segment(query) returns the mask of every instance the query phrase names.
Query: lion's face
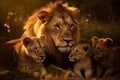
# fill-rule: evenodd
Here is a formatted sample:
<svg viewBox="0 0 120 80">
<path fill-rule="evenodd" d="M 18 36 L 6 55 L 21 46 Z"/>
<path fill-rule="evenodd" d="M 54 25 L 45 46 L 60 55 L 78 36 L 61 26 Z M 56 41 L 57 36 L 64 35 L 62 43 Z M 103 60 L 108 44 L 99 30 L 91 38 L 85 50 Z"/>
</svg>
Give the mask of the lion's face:
<svg viewBox="0 0 120 80">
<path fill-rule="evenodd" d="M 23 39 L 23 44 L 25 47 L 26 54 L 31 57 L 37 62 L 43 62 L 45 60 L 46 56 L 44 51 L 45 49 L 44 50 L 45 47 L 41 39 L 35 38 L 31 39 L 27 37 Z"/>
<path fill-rule="evenodd" d="M 46 30 L 47 34 L 48 34 L 50 35 L 52 40 L 54 41 L 55 45 L 58 49 L 59 51 L 63 53 L 65 52 L 69 52 L 72 46 L 78 42 L 78 38 L 77 36 L 78 30 L 77 26 L 78 27 L 71 17 L 70 17 L 68 13 L 64 13 L 60 14 L 61 13 L 56 13 L 56 15 L 54 15 L 50 22 L 46 25 L 47 29 Z"/>
<path fill-rule="evenodd" d="M 109 48 L 112 43 L 113 42 L 111 38 L 99 38 L 94 36 L 92 39 L 93 51 L 93 58 L 96 60 L 101 60 L 101 59 L 105 57 L 103 56 L 107 56 L 106 55 L 110 53 L 108 53 L 109 49 Z"/>
<path fill-rule="evenodd" d="M 38 38 L 42 35 L 44 34 L 48 37 L 50 37 L 53 41 L 55 45 L 55 47 L 57 47 L 60 52 L 64 53 L 69 52 L 72 46 L 78 42 L 79 38 L 79 30 L 78 23 L 77 19 L 80 11 L 78 11 L 80 10 L 74 7 L 70 7 L 66 4 L 64 4 L 60 2 L 57 3 L 49 4 L 49 6 L 41 8 L 41 9 L 37 11 L 30 17 L 26 23 L 25 27 L 24 25 L 24 29 L 25 29 L 28 36 L 33 37 L 31 36 L 35 37 L 39 37 Z"/>
<path fill-rule="evenodd" d="M 105 54 L 106 56 L 107 51 L 106 53 L 107 49 L 107 47 L 101 42 L 98 42 L 96 45 L 95 49 L 94 47 L 94 52 L 93 56 L 94 54 L 94 59 L 97 60 L 101 59 Z"/>
<path fill-rule="evenodd" d="M 90 45 L 88 44 L 77 44 L 72 50 L 69 55 L 69 60 L 71 61 L 75 61 L 85 58 L 86 55 L 89 51 Z"/>
</svg>

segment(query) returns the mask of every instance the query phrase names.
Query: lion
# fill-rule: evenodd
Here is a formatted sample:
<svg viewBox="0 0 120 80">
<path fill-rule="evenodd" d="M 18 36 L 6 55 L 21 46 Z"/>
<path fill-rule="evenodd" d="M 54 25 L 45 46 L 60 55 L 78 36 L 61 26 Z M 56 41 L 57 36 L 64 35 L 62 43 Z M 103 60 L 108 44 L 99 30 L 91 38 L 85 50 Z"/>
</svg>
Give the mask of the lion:
<svg viewBox="0 0 120 80">
<path fill-rule="evenodd" d="M 45 50 L 45 46 L 41 38 L 32 38 L 32 39 L 28 37 L 27 37 L 23 39 L 24 40 L 20 42 L 15 45 L 14 47 L 16 51 L 18 59 L 17 58 L 18 62 L 18 70 L 21 72 L 27 73 L 32 75 L 36 77 L 44 76 L 46 74 L 46 70 L 43 64 L 44 61 L 46 57 L 44 50 Z"/>
<path fill-rule="evenodd" d="M 111 76 L 111 75 L 116 73 L 120 71 L 119 66 L 120 68 L 120 62 L 119 60 L 120 56 L 119 51 L 120 53 L 120 47 L 113 47 L 111 46 L 113 42 L 114 41 L 110 38 L 99 38 L 95 36 L 93 36 L 92 39 L 92 45 L 93 49 L 92 54 L 94 63 L 96 67 L 96 73 L 97 75 L 95 76 L 100 77 L 106 77 Z"/>
<path fill-rule="evenodd" d="M 22 28 L 25 30 L 21 38 L 22 39 L 27 36 L 28 37 L 35 37 L 39 38 L 40 36 L 45 35 L 47 40 L 44 41 L 46 48 L 47 46 L 46 52 L 47 56 L 44 64 L 47 66 L 49 62 L 49 64 L 53 64 L 57 66 L 65 69 L 69 66 L 70 62 L 69 63 L 68 55 L 70 51 L 72 46 L 79 42 L 79 23 L 77 19 L 78 19 L 79 15 L 80 12 L 78 8 L 74 7 L 69 7 L 67 3 L 63 3 L 62 1 L 57 1 L 53 3 L 50 3 L 44 7 L 41 8 L 37 10 L 30 16 L 26 22 L 24 27 Z"/>
<path fill-rule="evenodd" d="M 83 77 L 88 78 L 92 78 L 92 65 L 91 60 L 88 54 L 90 50 L 90 45 L 88 44 L 77 44 L 71 51 L 69 55 L 69 60 L 72 62 L 74 62 L 73 70 L 74 72 L 75 73 L 82 78 L 85 78 Z M 82 73 L 83 70 L 83 75 Z"/>
</svg>

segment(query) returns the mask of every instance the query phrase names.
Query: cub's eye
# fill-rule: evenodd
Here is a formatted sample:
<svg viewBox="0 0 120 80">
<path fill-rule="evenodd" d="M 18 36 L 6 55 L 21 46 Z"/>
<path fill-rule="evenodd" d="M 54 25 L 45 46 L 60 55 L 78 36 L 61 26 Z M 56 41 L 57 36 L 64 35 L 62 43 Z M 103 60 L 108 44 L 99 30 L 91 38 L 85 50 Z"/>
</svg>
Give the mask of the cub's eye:
<svg viewBox="0 0 120 80">
<path fill-rule="evenodd" d="M 80 51 L 78 50 L 74 51 L 77 53 Z"/>
<path fill-rule="evenodd" d="M 56 24 L 55 27 L 56 30 L 60 30 L 60 25 L 58 24 Z"/>
<path fill-rule="evenodd" d="M 38 51 L 37 47 L 34 47 L 34 52 L 37 53 Z"/>
<path fill-rule="evenodd" d="M 95 48 L 98 50 L 100 50 L 100 47 Z"/>
</svg>

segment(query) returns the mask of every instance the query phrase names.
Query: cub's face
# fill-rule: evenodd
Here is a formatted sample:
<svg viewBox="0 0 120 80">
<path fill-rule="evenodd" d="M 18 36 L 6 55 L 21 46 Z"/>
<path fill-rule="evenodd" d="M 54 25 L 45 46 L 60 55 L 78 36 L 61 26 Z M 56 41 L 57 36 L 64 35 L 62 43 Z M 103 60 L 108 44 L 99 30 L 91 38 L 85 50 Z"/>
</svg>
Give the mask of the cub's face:
<svg viewBox="0 0 120 80">
<path fill-rule="evenodd" d="M 72 50 L 69 55 L 69 60 L 71 61 L 75 61 L 85 58 L 85 55 L 88 53 L 90 46 L 89 44 L 77 44 Z"/>
<path fill-rule="evenodd" d="M 92 38 L 93 52 L 93 57 L 95 60 L 99 60 L 103 58 L 105 57 L 103 56 L 109 55 L 108 51 L 110 47 L 110 46 L 112 43 L 113 42 L 111 38 L 99 38 L 95 36 L 93 37 Z"/>
<path fill-rule="evenodd" d="M 41 39 L 35 38 L 31 39 L 27 37 L 23 39 L 23 44 L 25 47 L 26 54 L 31 57 L 37 62 L 43 62 L 45 60 L 46 56 L 44 51 L 45 49 L 45 47 Z"/>
</svg>

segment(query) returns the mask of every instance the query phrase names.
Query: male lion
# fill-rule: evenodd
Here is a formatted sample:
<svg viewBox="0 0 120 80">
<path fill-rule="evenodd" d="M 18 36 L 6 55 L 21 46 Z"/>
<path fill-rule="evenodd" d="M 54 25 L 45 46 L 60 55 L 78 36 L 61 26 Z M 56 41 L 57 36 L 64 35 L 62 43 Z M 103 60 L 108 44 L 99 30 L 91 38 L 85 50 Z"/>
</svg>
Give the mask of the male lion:
<svg viewBox="0 0 120 80">
<path fill-rule="evenodd" d="M 95 70 L 97 70 L 96 73 L 97 75 L 95 76 L 100 77 L 106 77 L 111 76 L 111 75 L 116 73 L 120 71 L 120 63 L 119 58 L 120 60 L 120 53 L 119 55 L 120 51 L 120 47 L 113 47 L 112 49 L 111 45 L 113 41 L 111 38 L 99 38 L 95 36 L 92 37 L 93 52 L 92 54 L 94 63 L 97 69 Z"/>
<path fill-rule="evenodd" d="M 64 3 L 61 1 L 56 1 L 56 2 L 48 4 L 48 5 L 39 9 L 32 14 L 33 15 L 29 17 L 24 27 L 24 28 L 25 31 L 21 37 L 22 38 L 27 37 L 25 36 L 32 37 L 38 37 L 38 38 L 43 35 L 45 35 L 47 38 L 48 39 L 44 41 L 45 45 L 46 47 L 47 45 L 46 55 L 47 53 L 47 60 L 46 58 L 45 64 L 51 63 L 55 65 L 63 68 L 67 68 L 69 65 L 68 54 L 70 51 L 72 46 L 79 42 L 79 30 L 78 23 L 77 19 L 80 11 L 77 8 L 73 7 L 69 7 L 68 4 Z"/>
<path fill-rule="evenodd" d="M 32 76 L 38 77 L 42 76 L 46 74 L 46 71 L 44 67 L 43 62 L 45 60 L 46 56 L 44 50 L 46 49 L 44 49 L 45 47 L 42 41 L 42 39 L 37 38 L 33 38 L 31 39 L 27 37 L 23 39 L 23 43 L 22 41 L 16 44 L 14 47 L 16 51 L 18 58 L 18 70 L 20 70 L 22 72 L 28 73 L 34 75 Z"/>
<path fill-rule="evenodd" d="M 74 63 L 73 71 L 78 75 L 83 78 L 83 77 L 88 78 L 92 78 L 92 65 L 91 60 L 88 54 L 90 49 L 90 45 L 88 44 L 77 44 L 72 50 L 70 54 L 69 55 L 69 59 L 71 62 L 75 62 Z M 83 75 L 82 73 L 83 70 Z"/>
</svg>

